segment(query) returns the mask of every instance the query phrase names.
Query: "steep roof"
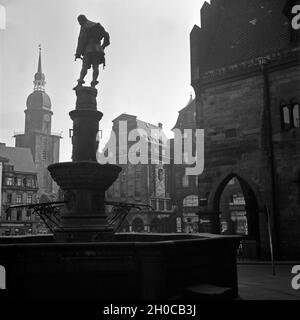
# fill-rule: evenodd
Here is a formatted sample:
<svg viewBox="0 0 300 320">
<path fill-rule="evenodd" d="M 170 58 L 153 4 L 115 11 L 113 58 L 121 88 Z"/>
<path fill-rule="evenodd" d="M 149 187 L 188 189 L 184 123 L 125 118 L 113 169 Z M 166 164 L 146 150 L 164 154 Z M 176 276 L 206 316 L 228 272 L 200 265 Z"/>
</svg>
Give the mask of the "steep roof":
<svg viewBox="0 0 300 320">
<path fill-rule="evenodd" d="M 14 167 L 14 171 L 25 173 L 36 173 L 36 169 L 34 163 L 32 155 L 31 150 L 27 148 L 13 147 L 8 147 L 0 145 L 0 157 L 6 158 L 9 160 L 9 164 L 13 165 Z"/>
<path fill-rule="evenodd" d="M 192 98 L 192 95 L 187 105 L 182 109 L 178 112 L 179 114 L 175 125 L 172 130 L 177 129 L 175 128 L 182 129 L 194 129 L 196 126 L 196 116 L 195 114 L 196 110 L 196 106 L 195 99 Z"/>
<path fill-rule="evenodd" d="M 201 28 L 194 27 L 191 33 L 191 44 L 192 64 L 198 64 L 200 72 L 203 72 L 225 66 L 245 61 L 290 47 L 290 26 L 288 18 L 284 15 L 283 10 L 287 1 L 279 0 L 211 0 L 211 4 L 205 3 L 201 10 Z"/>
</svg>

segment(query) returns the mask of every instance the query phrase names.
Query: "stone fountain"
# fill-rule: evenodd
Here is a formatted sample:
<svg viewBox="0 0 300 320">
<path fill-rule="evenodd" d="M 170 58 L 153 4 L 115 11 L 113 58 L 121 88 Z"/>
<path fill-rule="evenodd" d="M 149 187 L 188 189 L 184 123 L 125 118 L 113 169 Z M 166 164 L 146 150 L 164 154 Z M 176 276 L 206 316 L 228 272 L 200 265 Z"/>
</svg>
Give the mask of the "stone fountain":
<svg viewBox="0 0 300 320">
<path fill-rule="evenodd" d="M 0 265 L 5 267 L 7 274 L 7 299 L 36 299 L 59 300 L 82 299 L 98 301 L 143 300 L 193 298 L 199 299 L 206 298 L 205 287 L 210 292 L 216 292 L 211 288 L 217 288 L 223 298 L 234 298 L 238 296 L 236 257 L 236 253 L 240 240 L 238 236 L 225 236 L 206 234 L 179 234 L 124 233 L 114 234 L 113 229 L 108 224 L 104 206 L 105 192 L 117 178 L 122 168 L 115 165 L 100 165 L 96 160 L 97 143 L 96 138 L 99 128 L 99 122 L 103 115 L 97 108 L 97 91 L 95 87 L 97 83 L 97 64 L 93 60 L 93 80 L 90 87 L 81 86 L 90 61 L 83 58 L 83 65 L 78 83 L 75 88 L 76 96 L 76 107 L 69 115 L 73 121 L 73 130 L 72 141 L 73 147 L 72 162 L 52 164 L 49 168 L 50 174 L 63 191 L 67 203 L 61 215 L 61 226 L 55 230 L 54 235 L 10 238 L 0 238 Z M 109 37 L 101 25 L 87 20 L 85 16 L 81 15 L 77 19 L 82 26 L 96 26 L 105 39 L 102 48 L 109 44 Z M 83 49 L 80 36 L 75 58 L 80 58 Z M 104 64 L 104 56 L 96 61 Z"/>
<path fill-rule="evenodd" d="M 240 240 L 238 236 L 225 236 L 206 234 L 192 234 L 114 233 L 107 221 L 104 208 L 105 192 L 116 179 L 121 169 L 114 165 L 100 165 L 96 160 L 97 143 L 96 138 L 102 113 L 96 110 L 96 88 L 83 87 L 76 90 L 77 101 L 75 110 L 69 112 L 73 122 L 73 147 L 72 162 L 52 164 L 49 168 L 51 175 L 64 192 L 67 203 L 61 218 L 61 228 L 56 228 L 54 236 L 37 236 L 18 238 L 0 239 L 0 265 L 5 266 L 8 275 L 7 284 L 10 299 L 33 299 L 62 300 L 79 299 L 103 301 L 173 299 L 231 299 L 238 296 L 236 253 Z"/>
</svg>

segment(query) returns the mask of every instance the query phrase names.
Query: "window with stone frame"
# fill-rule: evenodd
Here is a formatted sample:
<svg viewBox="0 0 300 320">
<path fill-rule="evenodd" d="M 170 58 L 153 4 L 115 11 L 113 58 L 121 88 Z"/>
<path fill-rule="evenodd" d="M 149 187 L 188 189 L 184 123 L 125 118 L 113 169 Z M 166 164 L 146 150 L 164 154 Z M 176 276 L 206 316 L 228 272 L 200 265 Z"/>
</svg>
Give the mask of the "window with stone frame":
<svg viewBox="0 0 300 320">
<path fill-rule="evenodd" d="M 22 178 L 16 177 L 14 177 L 14 185 L 17 186 L 22 186 Z"/>
<path fill-rule="evenodd" d="M 19 209 L 17 211 L 17 221 L 21 221 L 22 219 L 22 211 L 23 210 Z"/>
<path fill-rule="evenodd" d="M 286 131 L 291 129 L 292 128 L 300 128 L 300 117 L 299 102 L 295 99 L 294 99 L 289 102 L 290 103 L 282 102 L 280 107 L 281 123 L 281 128 Z"/>
<path fill-rule="evenodd" d="M 184 188 L 189 187 L 189 176 L 185 175 L 183 175 L 182 180 L 182 185 Z"/>
<path fill-rule="evenodd" d="M 31 220 L 31 210 L 27 209 L 29 210 L 26 210 L 26 220 Z"/>
<path fill-rule="evenodd" d="M 10 208 L 6 213 L 6 220 L 9 221 L 11 220 L 12 214 Z"/>
<path fill-rule="evenodd" d="M 6 200 L 7 203 L 10 204 L 12 203 L 12 194 L 11 193 L 7 193 Z"/>
<path fill-rule="evenodd" d="M 172 210 L 171 200 L 166 200 L 166 210 L 170 211 L 171 210 Z"/>
<path fill-rule="evenodd" d="M 156 199 L 152 199 L 150 204 L 153 210 L 156 210 L 157 208 L 156 203 Z"/>
<path fill-rule="evenodd" d="M 32 204 L 33 202 L 33 195 L 31 194 L 27 194 L 26 201 L 27 204 Z"/>
<path fill-rule="evenodd" d="M 164 200 L 160 199 L 159 202 L 159 209 L 160 211 L 164 211 L 165 209 L 164 203 L 165 205 Z"/>
<path fill-rule="evenodd" d="M 7 177 L 6 180 L 6 185 L 8 186 L 12 186 L 13 184 L 13 178 L 11 177 Z"/>
<path fill-rule="evenodd" d="M 300 116 L 299 103 L 293 103 L 292 106 L 292 121 L 293 119 L 292 123 L 294 128 L 300 128 L 300 119 L 299 121 Z"/>
<path fill-rule="evenodd" d="M 282 130 L 289 130 L 291 127 L 291 118 L 290 109 L 288 104 L 283 102 L 280 107 L 281 121 L 281 126 Z"/>
<path fill-rule="evenodd" d="M 135 195 L 136 197 L 140 197 L 141 193 L 141 168 L 137 166 L 135 168 Z"/>
<path fill-rule="evenodd" d="M 127 193 L 127 184 L 126 173 L 123 171 L 121 174 L 121 180 L 120 178 L 121 183 L 120 188 L 120 193 L 121 197 L 126 197 Z"/>
<path fill-rule="evenodd" d="M 48 160 L 49 153 L 48 150 L 48 146 L 46 138 L 43 138 L 42 145 L 42 146 L 41 160 L 45 161 Z"/>
<path fill-rule="evenodd" d="M 22 194 L 17 194 L 16 198 L 16 202 L 17 204 L 21 204 L 22 202 Z"/>
</svg>

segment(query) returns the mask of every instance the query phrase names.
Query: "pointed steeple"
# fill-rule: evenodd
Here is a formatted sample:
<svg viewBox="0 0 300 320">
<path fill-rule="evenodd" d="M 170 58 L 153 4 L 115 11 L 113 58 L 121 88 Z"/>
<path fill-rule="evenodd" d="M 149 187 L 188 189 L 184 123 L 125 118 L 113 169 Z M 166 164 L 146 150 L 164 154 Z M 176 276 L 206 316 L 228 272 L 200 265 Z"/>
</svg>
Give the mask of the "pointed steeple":
<svg viewBox="0 0 300 320">
<path fill-rule="evenodd" d="M 42 73 L 42 69 L 41 58 L 41 45 L 39 45 L 39 54 L 38 69 L 38 73 Z"/>
<path fill-rule="evenodd" d="M 41 53 L 41 45 L 39 45 L 39 55 L 38 64 L 38 68 L 37 72 L 34 77 L 34 91 L 45 91 L 45 86 L 46 82 L 45 80 L 45 76 L 42 71 Z"/>
</svg>

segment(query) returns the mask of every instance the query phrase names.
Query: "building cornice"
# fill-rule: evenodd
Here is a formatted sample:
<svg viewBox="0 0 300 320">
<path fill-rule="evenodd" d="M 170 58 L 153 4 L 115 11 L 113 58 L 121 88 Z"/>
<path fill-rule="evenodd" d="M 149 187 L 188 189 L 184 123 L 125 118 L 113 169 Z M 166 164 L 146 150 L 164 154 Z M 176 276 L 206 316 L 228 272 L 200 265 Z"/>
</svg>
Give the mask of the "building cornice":
<svg viewBox="0 0 300 320">
<path fill-rule="evenodd" d="M 202 88 L 207 88 L 212 86 L 219 85 L 230 82 L 236 81 L 260 74 L 261 72 L 261 67 L 262 63 L 267 63 L 266 66 L 269 72 L 279 70 L 288 66 L 300 66 L 300 46 L 291 48 L 273 53 L 268 54 L 262 57 L 258 57 L 253 59 L 211 70 L 204 72 L 200 74 L 199 79 L 192 81 L 192 86 L 195 87 L 199 86 Z"/>
</svg>

